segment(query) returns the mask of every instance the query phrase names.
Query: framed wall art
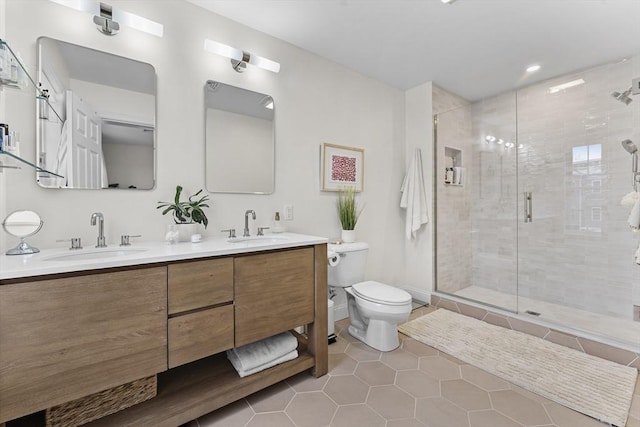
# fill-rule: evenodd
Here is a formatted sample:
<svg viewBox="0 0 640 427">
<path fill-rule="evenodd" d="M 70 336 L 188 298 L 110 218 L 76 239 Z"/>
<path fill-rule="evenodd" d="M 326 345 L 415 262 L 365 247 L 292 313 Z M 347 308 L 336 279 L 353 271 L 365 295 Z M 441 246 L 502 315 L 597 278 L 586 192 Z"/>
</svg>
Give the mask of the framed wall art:
<svg viewBox="0 0 640 427">
<path fill-rule="evenodd" d="M 321 191 L 339 191 L 345 188 L 354 188 L 357 193 L 363 191 L 364 171 L 364 149 L 337 145 L 326 143 L 321 144 Z"/>
</svg>

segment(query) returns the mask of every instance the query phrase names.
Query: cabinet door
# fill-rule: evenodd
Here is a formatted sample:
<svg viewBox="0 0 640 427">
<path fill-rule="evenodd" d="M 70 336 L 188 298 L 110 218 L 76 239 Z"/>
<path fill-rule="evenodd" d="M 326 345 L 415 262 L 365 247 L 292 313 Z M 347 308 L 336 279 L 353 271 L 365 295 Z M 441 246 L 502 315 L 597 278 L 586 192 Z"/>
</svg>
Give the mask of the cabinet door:
<svg viewBox="0 0 640 427">
<path fill-rule="evenodd" d="M 163 371 L 167 369 L 167 353 L 166 266 L 4 285 L 0 285 L 0 423 L 21 416 Z"/>
<path fill-rule="evenodd" d="M 314 251 L 312 247 L 278 252 L 240 257 L 234 258 L 235 296 L 235 343 L 236 347 L 288 330 L 301 325 L 313 322 L 314 318 Z"/>
<path fill-rule="evenodd" d="M 169 314 L 172 314 L 232 301 L 233 297 L 233 258 L 222 258 L 199 261 L 191 261 L 168 265 L 168 275 L 169 301 L 168 306 Z"/>
<path fill-rule="evenodd" d="M 169 360 L 169 368 L 171 368 L 206 357 L 232 348 L 234 344 L 234 336 L 233 329 L 234 314 L 233 305 L 229 305 L 191 313 L 169 319 L 168 332 Z"/>
</svg>

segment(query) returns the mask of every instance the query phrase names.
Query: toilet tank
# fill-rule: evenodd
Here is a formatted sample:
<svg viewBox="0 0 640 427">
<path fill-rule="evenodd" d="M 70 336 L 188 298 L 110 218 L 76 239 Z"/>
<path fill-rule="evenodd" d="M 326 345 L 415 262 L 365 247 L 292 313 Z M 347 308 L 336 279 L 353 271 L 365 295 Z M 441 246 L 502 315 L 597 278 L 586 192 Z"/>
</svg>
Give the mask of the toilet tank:
<svg viewBox="0 0 640 427">
<path fill-rule="evenodd" d="M 364 280 L 366 262 L 366 258 L 368 250 L 368 244 L 363 242 L 357 242 L 353 243 L 344 243 L 339 245 L 331 244 L 327 246 L 328 252 L 334 252 L 338 254 L 338 263 L 334 266 L 328 266 L 328 285 L 336 287 L 348 287 Z"/>
</svg>

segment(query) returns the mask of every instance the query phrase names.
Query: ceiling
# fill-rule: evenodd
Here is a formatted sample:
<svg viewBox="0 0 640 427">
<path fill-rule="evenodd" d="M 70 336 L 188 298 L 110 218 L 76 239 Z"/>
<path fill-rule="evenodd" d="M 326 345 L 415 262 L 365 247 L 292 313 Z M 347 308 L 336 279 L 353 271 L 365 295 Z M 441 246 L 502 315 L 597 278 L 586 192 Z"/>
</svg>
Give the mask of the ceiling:
<svg viewBox="0 0 640 427">
<path fill-rule="evenodd" d="M 640 53 L 640 0 L 458 0 L 451 4 L 444 4 L 439 0 L 186 0 L 195 4 L 350 68 L 370 77 L 401 89 L 408 89 L 429 81 L 472 101 L 549 78 Z M 525 69 L 534 62 L 543 66 L 537 73 L 527 74 Z M 270 56 L 262 52 L 253 52 L 260 55 Z M 219 40 L 231 44 L 231 40 Z"/>
</svg>

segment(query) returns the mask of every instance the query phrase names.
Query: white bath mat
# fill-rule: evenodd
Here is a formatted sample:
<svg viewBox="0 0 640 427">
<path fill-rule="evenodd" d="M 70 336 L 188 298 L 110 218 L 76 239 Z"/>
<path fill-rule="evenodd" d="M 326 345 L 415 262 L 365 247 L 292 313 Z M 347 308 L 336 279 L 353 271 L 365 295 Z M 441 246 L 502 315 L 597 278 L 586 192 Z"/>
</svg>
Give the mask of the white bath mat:
<svg viewBox="0 0 640 427">
<path fill-rule="evenodd" d="M 638 370 L 596 357 L 519 332 L 494 325 L 444 309 L 440 309 L 399 326 L 401 332 L 413 338 L 530 391 L 597 419 L 620 427 L 625 426 L 633 395 Z"/>
</svg>

